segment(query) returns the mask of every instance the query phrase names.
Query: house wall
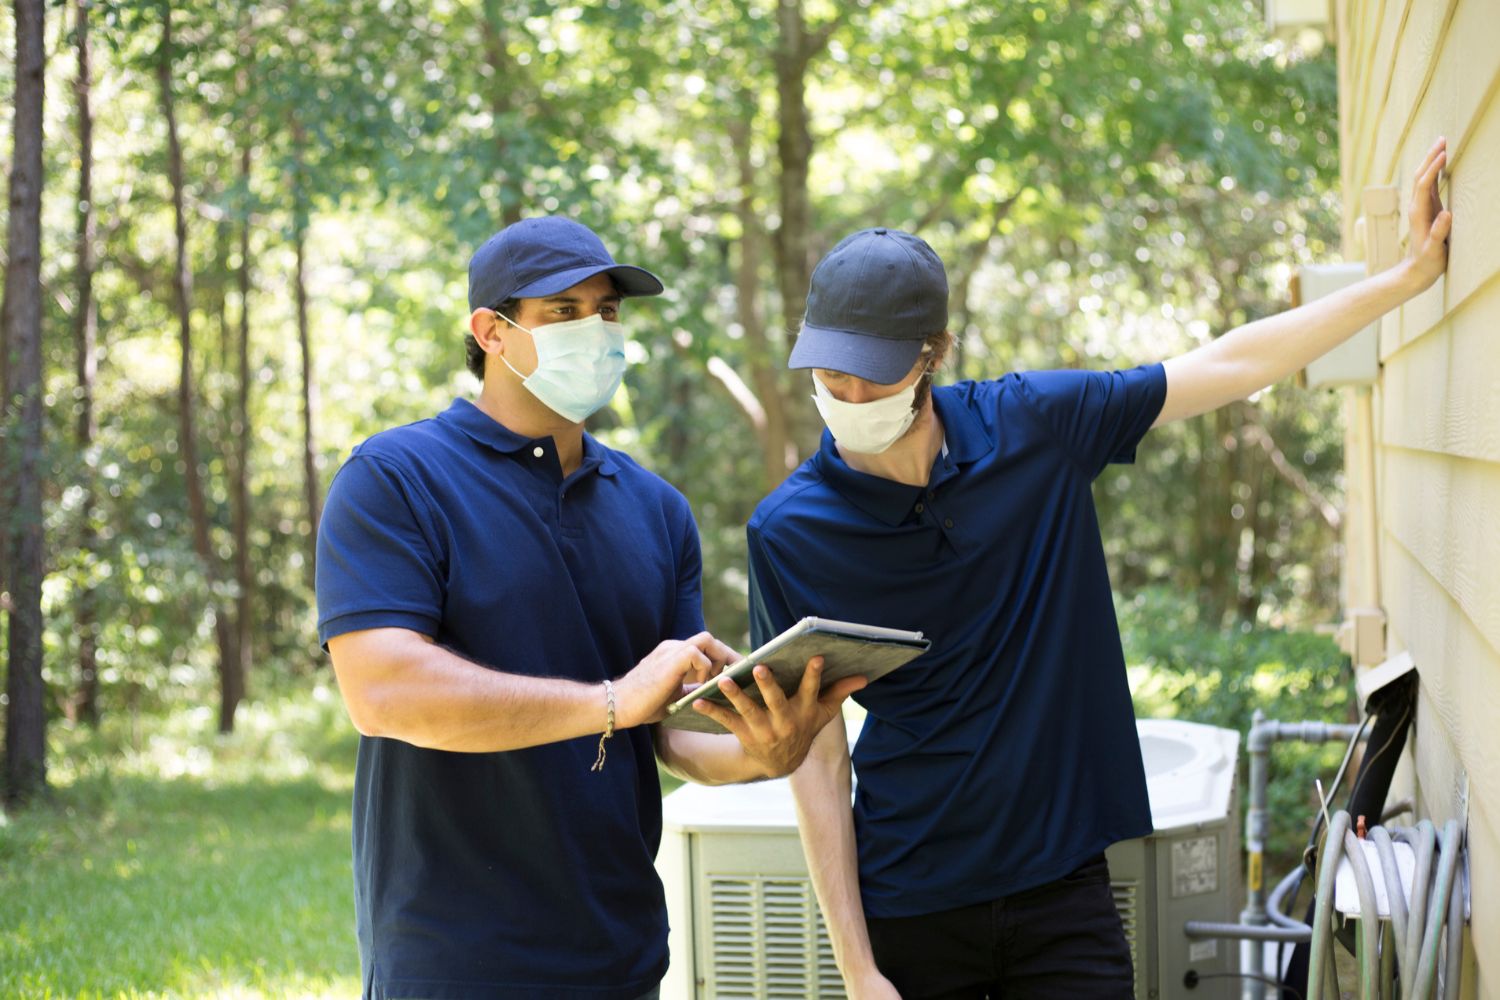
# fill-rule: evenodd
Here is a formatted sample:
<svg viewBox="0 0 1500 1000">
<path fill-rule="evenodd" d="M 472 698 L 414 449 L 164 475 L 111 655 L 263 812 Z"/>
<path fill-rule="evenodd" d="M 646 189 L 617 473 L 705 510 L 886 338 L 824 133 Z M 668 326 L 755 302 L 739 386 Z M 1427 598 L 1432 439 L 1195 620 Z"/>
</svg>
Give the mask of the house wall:
<svg viewBox="0 0 1500 1000">
<path fill-rule="evenodd" d="M 1438 823 L 1467 814 L 1473 905 L 1463 996 L 1500 999 L 1500 824 L 1500 95 L 1500 0 L 1336 0 L 1346 257 L 1362 260 L 1364 239 L 1357 227 L 1367 186 L 1396 185 L 1405 211 L 1416 167 L 1437 135 L 1448 137 L 1449 163 L 1441 194 L 1455 214 L 1448 272 L 1434 287 L 1382 321 L 1379 349 L 1383 372 L 1373 391 L 1374 512 L 1378 542 L 1374 571 L 1355 553 L 1345 577 L 1365 579 L 1388 616 L 1387 650 L 1410 650 L 1422 677 L 1413 749 L 1413 782 L 1419 814 Z M 1346 442 L 1351 456 L 1366 448 L 1366 430 L 1355 421 Z M 1355 495 L 1352 505 L 1370 510 L 1370 497 Z"/>
</svg>

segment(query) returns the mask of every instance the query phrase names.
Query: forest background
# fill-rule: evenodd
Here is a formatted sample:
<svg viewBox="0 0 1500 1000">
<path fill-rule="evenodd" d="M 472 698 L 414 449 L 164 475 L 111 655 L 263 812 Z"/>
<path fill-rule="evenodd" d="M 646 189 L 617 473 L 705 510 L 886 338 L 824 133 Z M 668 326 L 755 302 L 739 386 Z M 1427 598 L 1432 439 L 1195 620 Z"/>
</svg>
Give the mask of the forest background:
<svg viewBox="0 0 1500 1000">
<path fill-rule="evenodd" d="M 0 992 L 346 988 L 350 971 L 347 834 L 352 735 L 315 636 L 312 577 L 318 504 L 341 460 L 368 434 L 431 415 L 478 386 L 463 366 L 467 256 L 497 228 L 531 214 L 570 214 L 598 230 L 616 256 L 661 274 L 668 293 L 626 306 L 631 361 L 624 388 L 588 429 L 676 484 L 690 499 L 702 533 L 708 627 L 742 649 L 746 640 L 744 524 L 755 503 L 816 447 L 820 427 L 805 375 L 784 370 L 814 262 L 846 233 L 878 224 L 919 232 L 948 263 L 955 380 L 1044 367 L 1125 367 L 1174 355 L 1286 305 L 1295 268 L 1337 258 L 1338 166 L 1334 53 L 1269 37 L 1258 4 L 1224 0 L 864 0 L 649 0 L 558 5 L 516 0 L 285 0 L 275 3 L 17 0 L 0 14 L 0 163 L 11 182 L 6 224 L 0 508 L 6 810 L 0 813 Z M 1095 488 L 1139 711 L 1245 728 L 1255 706 L 1278 718 L 1347 718 L 1348 669 L 1316 627 L 1337 618 L 1342 456 L 1338 398 L 1282 384 L 1218 412 L 1153 431 L 1134 465 L 1110 467 Z M 1281 752 L 1277 849 L 1293 856 L 1322 753 Z M 244 943 L 244 926 L 275 927 L 276 945 Z M 82 912 L 102 891 L 123 909 Z M 295 849 L 297 830 L 322 846 Z"/>
</svg>

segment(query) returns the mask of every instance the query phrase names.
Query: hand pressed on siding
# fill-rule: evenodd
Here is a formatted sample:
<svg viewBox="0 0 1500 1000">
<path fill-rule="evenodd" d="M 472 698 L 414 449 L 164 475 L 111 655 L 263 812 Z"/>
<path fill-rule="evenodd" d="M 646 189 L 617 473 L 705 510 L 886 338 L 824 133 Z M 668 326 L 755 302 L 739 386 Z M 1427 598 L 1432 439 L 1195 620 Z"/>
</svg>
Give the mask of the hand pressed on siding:
<svg viewBox="0 0 1500 1000">
<path fill-rule="evenodd" d="M 1448 255 L 1447 240 L 1451 231 L 1453 219 L 1451 211 L 1444 209 L 1438 191 L 1438 178 L 1447 161 L 1446 138 L 1439 138 L 1430 149 L 1416 172 L 1409 212 L 1408 243 L 1413 272 L 1420 277 L 1422 288 L 1429 287 L 1445 271 Z"/>
</svg>

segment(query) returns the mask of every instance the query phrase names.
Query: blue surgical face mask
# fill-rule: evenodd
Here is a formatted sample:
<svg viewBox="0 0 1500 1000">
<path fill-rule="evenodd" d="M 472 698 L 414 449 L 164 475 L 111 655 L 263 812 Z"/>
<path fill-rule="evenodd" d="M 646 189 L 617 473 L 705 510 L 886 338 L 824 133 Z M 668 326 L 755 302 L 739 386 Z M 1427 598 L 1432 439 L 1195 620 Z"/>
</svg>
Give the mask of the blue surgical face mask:
<svg viewBox="0 0 1500 1000">
<path fill-rule="evenodd" d="M 531 330 L 498 313 L 501 318 L 532 335 L 538 363 L 532 374 L 523 376 L 501 355 L 502 363 L 520 378 L 524 387 L 550 409 L 574 423 L 580 423 L 609 402 L 621 383 L 626 365 L 624 353 L 625 333 L 621 324 L 604 320 L 597 314 L 580 319 L 550 324 Z"/>
</svg>

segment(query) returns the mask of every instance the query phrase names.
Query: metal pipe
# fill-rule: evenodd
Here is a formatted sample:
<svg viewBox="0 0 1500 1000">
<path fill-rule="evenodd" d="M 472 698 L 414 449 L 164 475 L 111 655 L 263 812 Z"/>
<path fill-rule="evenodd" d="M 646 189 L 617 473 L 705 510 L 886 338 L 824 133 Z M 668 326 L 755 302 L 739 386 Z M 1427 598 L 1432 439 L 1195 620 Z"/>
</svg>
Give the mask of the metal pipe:
<svg viewBox="0 0 1500 1000">
<path fill-rule="evenodd" d="M 1321 1000 L 1329 968 L 1328 944 L 1331 934 L 1334 883 L 1339 854 L 1342 850 L 1343 835 L 1349 828 L 1350 819 L 1347 812 L 1339 810 L 1332 817 L 1318 865 L 1318 879 L 1310 948 L 1307 1000 Z"/>
<path fill-rule="evenodd" d="M 1246 888 L 1246 905 L 1240 915 L 1240 924 L 1252 926 L 1266 926 L 1275 920 L 1268 915 L 1264 871 L 1264 854 L 1269 831 L 1268 789 L 1270 772 L 1269 759 L 1271 747 L 1278 742 L 1296 742 L 1317 743 L 1353 739 L 1363 728 L 1357 725 L 1309 721 L 1290 723 L 1266 719 L 1263 712 L 1256 709 L 1246 743 L 1249 759 L 1249 803 L 1246 816 L 1245 839 L 1247 855 Z M 1254 980 L 1245 979 L 1242 990 L 1243 1000 L 1253 1000 L 1265 991 Z M 1255 965 L 1258 972 L 1264 964 L 1264 951 Z"/>
<path fill-rule="evenodd" d="M 1299 929 L 1268 926 L 1257 926 L 1235 923 L 1224 923 L 1204 921 L 1187 921 L 1184 925 L 1184 933 L 1190 938 L 1235 939 L 1249 941 L 1287 943 L 1300 943 L 1310 940 L 1311 930 L 1305 926 Z"/>
</svg>

